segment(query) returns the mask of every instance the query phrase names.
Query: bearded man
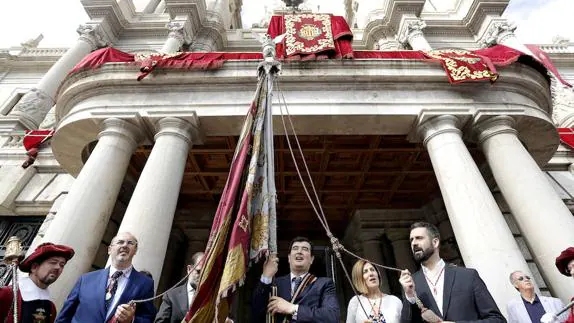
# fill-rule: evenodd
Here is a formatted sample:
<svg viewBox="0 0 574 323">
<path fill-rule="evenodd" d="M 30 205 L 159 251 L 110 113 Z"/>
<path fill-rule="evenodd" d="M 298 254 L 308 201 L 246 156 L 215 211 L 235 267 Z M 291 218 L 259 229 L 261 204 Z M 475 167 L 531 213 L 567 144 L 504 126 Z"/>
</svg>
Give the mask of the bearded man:
<svg viewBox="0 0 574 323">
<path fill-rule="evenodd" d="M 55 282 L 61 274 L 68 260 L 72 258 L 74 254 L 73 249 L 63 245 L 56 245 L 52 243 L 43 243 L 36 248 L 32 254 L 31 254 L 19 264 L 19 268 L 22 272 L 29 273 L 29 277 L 23 277 L 18 280 L 18 323 L 43 323 L 54 322 L 56 315 L 56 309 L 54 303 L 51 301 L 48 286 Z M 13 296 L 12 286 L 8 286 L 0 289 L 0 322 L 13 323 Z"/>
<path fill-rule="evenodd" d="M 440 243 L 440 235 L 436 226 L 425 222 L 417 222 L 412 225 L 410 233 L 411 250 L 416 261 L 423 267 L 413 275 L 407 270 L 403 270 L 399 280 L 403 288 L 405 296 L 401 318 L 401 323 L 422 323 L 421 311 L 415 303 L 417 296 L 426 307 L 438 315 L 443 323 L 464 321 L 498 323 L 506 321 L 484 283 L 475 269 L 448 266 L 440 257 L 439 253 Z"/>
</svg>

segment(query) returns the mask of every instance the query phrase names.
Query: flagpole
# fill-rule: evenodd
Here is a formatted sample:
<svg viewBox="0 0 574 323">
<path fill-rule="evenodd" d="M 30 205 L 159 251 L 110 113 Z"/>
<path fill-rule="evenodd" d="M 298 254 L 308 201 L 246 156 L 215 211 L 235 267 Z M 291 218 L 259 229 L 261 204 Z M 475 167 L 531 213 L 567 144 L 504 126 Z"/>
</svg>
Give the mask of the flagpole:
<svg viewBox="0 0 574 323">
<path fill-rule="evenodd" d="M 262 48 L 264 61 L 260 64 L 259 69 L 266 82 L 266 106 L 264 131 L 265 141 L 265 146 L 267 159 L 267 182 L 269 205 L 269 256 L 277 258 L 277 223 L 276 204 L 277 196 L 275 182 L 275 170 L 274 163 L 275 159 L 274 142 L 273 138 L 274 134 L 273 127 L 273 86 L 277 73 L 280 71 L 281 65 L 276 59 L 275 42 L 267 33 L 262 39 Z"/>
</svg>

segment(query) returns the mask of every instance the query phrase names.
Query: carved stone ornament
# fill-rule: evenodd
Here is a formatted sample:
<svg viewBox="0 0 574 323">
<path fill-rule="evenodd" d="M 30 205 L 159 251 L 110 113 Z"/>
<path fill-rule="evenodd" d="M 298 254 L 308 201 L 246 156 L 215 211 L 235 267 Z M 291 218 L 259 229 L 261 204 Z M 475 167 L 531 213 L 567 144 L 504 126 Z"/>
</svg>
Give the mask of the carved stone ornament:
<svg viewBox="0 0 574 323">
<path fill-rule="evenodd" d="M 93 50 L 103 47 L 107 46 L 109 44 L 105 40 L 105 38 L 99 26 L 90 24 L 83 24 L 78 27 L 76 31 L 80 35 L 79 40 L 82 40 L 90 44 Z"/>
<path fill-rule="evenodd" d="M 507 21 L 499 21 L 501 22 L 496 22 L 491 25 L 488 29 L 480 42 L 481 47 L 487 47 L 491 46 L 495 44 L 503 44 L 507 38 L 515 36 L 514 32 L 517 28 L 515 24 Z"/>
<path fill-rule="evenodd" d="M 554 124 L 558 127 L 574 127 L 574 89 L 563 84 L 551 73 L 549 73 L 551 80 L 551 90 L 553 110 L 552 113 L 552 117 Z"/>
<path fill-rule="evenodd" d="M 36 127 L 42 122 L 47 114 L 53 106 L 54 102 L 52 98 L 43 91 L 37 88 L 33 88 L 25 94 L 13 108 L 12 113 L 23 116 L 33 122 Z"/>
<path fill-rule="evenodd" d="M 184 21 L 171 21 L 166 24 L 166 27 L 169 31 L 168 38 L 173 38 L 177 40 L 181 44 L 190 44 L 192 41 L 191 33 L 188 29 L 187 23 Z"/>
<path fill-rule="evenodd" d="M 420 36 L 424 36 L 422 30 L 428 25 L 422 20 L 418 19 L 414 20 L 406 21 L 404 26 L 397 36 L 396 39 L 402 44 L 408 44 L 413 37 Z"/>
</svg>

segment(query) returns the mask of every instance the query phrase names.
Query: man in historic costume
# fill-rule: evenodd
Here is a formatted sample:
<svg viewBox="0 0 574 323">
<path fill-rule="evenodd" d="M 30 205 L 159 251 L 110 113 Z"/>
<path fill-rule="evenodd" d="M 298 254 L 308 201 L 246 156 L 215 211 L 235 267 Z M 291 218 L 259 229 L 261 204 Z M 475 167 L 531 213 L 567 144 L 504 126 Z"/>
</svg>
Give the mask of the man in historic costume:
<svg viewBox="0 0 574 323">
<path fill-rule="evenodd" d="M 570 276 L 574 278 L 574 247 L 569 247 L 561 252 L 561 253 L 556 259 L 555 264 L 557 268 L 562 274 L 566 276 Z M 551 313 L 547 313 L 542 318 L 541 322 L 548 323 L 561 322 L 559 317 Z M 574 307 L 572 307 L 568 310 L 569 314 L 565 323 L 574 323 Z M 570 300 L 574 302 L 574 297 Z"/>
<path fill-rule="evenodd" d="M 415 260 L 422 264 L 422 269 L 412 275 L 408 270 L 403 270 L 399 279 L 405 294 L 401 322 L 406 323 L 424 323 L 420 308 L 415 304 L 417 296 L 425 307 L 439 316 L 442 322 L 467 321 L 476 321 L 494 323 L 506 321 L 484 283 L 475 269 L 448 266 L 439 256 L 440 236 L 438 229 L 433 225 L 422 221 L 412 224 L 410 234 L 411 247 Z"/>
<path fill-rule="evenodd" d="M 50 299 L 50 294 L 47 288 L 58 279 L 62 272 L 67 261 L 72 258 L 74 254 L 74 250 L 64 245 L 56 245 L 52 243 L 43 243 L 36 248 L 32 254 L 31 254 L 20 263 L 19 268 L 22 272 L 30 273 L 28 277 L 23 277 L 18 280 L 18 323 L 43 323 L 54 322 L 56 315 L 56 309 L 54 304 Z M 12 286 L 8 286 L 0 289 L 0 322 L 13 323 L 13 293 Z"/>
<path fill-rule="evenodd" d="M 196 292 L 197 286 L 202 268 L 201 262 L 204 255 L 204 252 L 197 252 L 192 257 L 192 261 L 190 265 L 187 265 L 187 271 L 189 275 L 187 283 L 180 286 L 170 291 L 163 296 L 160 308 L 155 318 L 154 323 L 180 323 L 184 318 L 189 309 Z"/>
<path fill-rule="evenodd" d="M 308 272 L 314 259 L 312 255 L 312 243 L 305 237 L 296 237 L 290 243 L 288 259 L 290 267 L 290 275 L 278 277 L 275 281 L 277 289 L 277 296 L 270 297 L 272 290 L 272 281 L 278 269 L 278 259 L 270 256 L 265 263 L 262 275 L 254 290 L 251 308 L 251 322 L 265 322 L 267 313 L 275 315 L 275 322 L 281 323 L 285 321 L 298 322 L 333 323 L 339 322 L 340 311 L 333 280 L 323 277 L 316 277 Z"/>
<path fill-rule="evenodd" d="M 156 311 L 151 301 L 139 303 L 135 307 L 128 303 L 133 300 L 141 300 L 153 297 L 154 293 L 154 284 L 152 279 L 134 269 L 132 265 L 132 260 L 137 251 L 138 241 L 131 233 L 123 232 L 113 238 L 108 249 L 112 266 L 82 275 L 68 296 L 56 320 L 59 323 L 69 322 L 76 323 L 102 323 L 106 322 L 127 323 L 151 323 L 155 316 Z"/>
</svg>

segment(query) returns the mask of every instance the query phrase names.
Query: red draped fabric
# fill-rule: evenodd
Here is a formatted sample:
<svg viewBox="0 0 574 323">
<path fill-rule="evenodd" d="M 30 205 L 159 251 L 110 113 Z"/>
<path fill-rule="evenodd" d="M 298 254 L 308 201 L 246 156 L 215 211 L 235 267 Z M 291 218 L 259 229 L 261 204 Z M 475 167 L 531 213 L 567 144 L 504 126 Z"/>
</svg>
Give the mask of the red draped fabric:
<svg viewBox="0 0 574 323">
<path fill-rule="evenodd" d="M 553 73 L 556 77 L 561 83 L 570 87 L 572 87 L 572 85 L 570 84 L 562 78 L 558 71 L 546 53 L 539 48 L 538 46 L 534 45 L 525 45 L 534 55 L 534 56 L 537 60 L 543 64 L 546 69 Z"/>
<path fill-rule="evenodd" d="M 394 59 L 427 60 L 440 62 L 443 66 L 447 75 L 449 82 L 454 83 L 469 81 L 494 80 L 497 76 L 496 66 L 506 66 L 515 62 L 522 56 L 527 55 L 517 50 L 501 45 L 472 51 L 460 50 L 435 50 L 426 52 L 418 51 L 351 51 L 353 59 Z M 82 60 L 70 73 L 76 72 L 87 69 L 94 69 L 106 63 L 113 62 L 122 62 L 140 65 L 140 73 L 137 77 L 139 81 L 151 73 L 155 68 L 178 69 L 219 69 L 227 60 L 262 60 L 262 54 L 251 52 L 238 53 L 228 52 L 187 52 L 170 55 L 157 54 L 139 57 L 111 48 L 103 48 L 92 53 Z M 286 61 L 299 59 L 308 60 L 325 59 L 342 55 L 352 49 L 350 45 L 350 40 L 344 41 L 348 31 L 342 27 L 343 23 L 337 23 L 338 17 L 333 15 L 331 21 L 334 31 L 334 36 L 341 36 L 335 43 L 335 50 L 315 54 L 301 55 L 297 54 L 290 57 L 283 57 Z M 536 55 L 535 59 L 554 74 L 560 80 L 566 85 L 571 86 L 561 78 L 556 69 L 546 54 L 533 47 L 529 47 Z M 269 30 L 277 34 L 282 30 L 281 24 L 282 16 L 276 17 L 270 23 Z M 277 47 L 278 53 L 284 53 L 283 43 L 278 43 Z"/>
<path fill-rule="evenodd" d="M 572 128 L 559 128 L 557 129 L 559 134 L 560 140 L 563 144 L 566 144 L 569 148 L 574 149 L 574 129 Z"/>
<path fill-rule="evenodd" d="M 276 45 L 276 54 L 279 59 L 296 60 L 301 60 L 305 61 L 310 60 L 350 58 L 353 58 L 352 39 L 352 33 L 346 21 L 343 17 L 339 16 L 316 14 L 301 14 L 297 15 L 273 16 L 270 21 L 267 33 L 273 38 L 286 33 L 285 39 Z M 318 32 L 306 38 L 303 36 L 309 34 L 308 30 Z M 323 27 L 330 24 L 330 31 L 326 32 Z M 289 46 L 296 48 L 295 53 L 290 53 Z M 332 45 L 325 45 L 328 41 L 333 41 Z M 301 20 L 290 24 L 293 19 Z M 328 17 L 329 21 L 326 23 L 324 17 Z"/>
<path fill-rule="evenodd" d="M 121 62 L 125 63 L 134 61 L 134 55 L 120 51 L 114 48 L 110 47 L 106 47 L 97 50 L 91 53 L 82 59 L 70 72 L 70 74 L 86 69 L 93 69 L 98 68 L 102 65 L 106 63 L 117 62 Z"/>
</svg>

